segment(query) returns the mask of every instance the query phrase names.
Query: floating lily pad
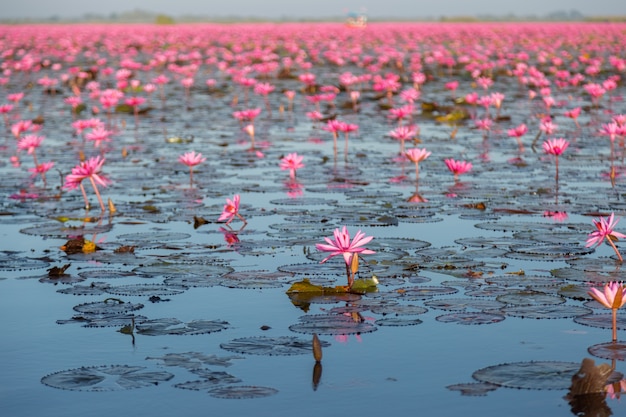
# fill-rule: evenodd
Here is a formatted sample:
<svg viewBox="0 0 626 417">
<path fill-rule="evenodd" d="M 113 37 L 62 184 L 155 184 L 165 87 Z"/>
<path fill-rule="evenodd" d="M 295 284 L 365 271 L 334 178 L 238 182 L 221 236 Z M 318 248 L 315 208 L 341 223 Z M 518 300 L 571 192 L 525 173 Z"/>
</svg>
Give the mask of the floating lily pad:
<svg viewBox="0 0 626 417">
<path fill-rule="evenodd" d="M 223 280 L 222 276 L 219 275 L 215 276 L 206 276 L 191 274 L 189 275 L 180 275 L 169 277 L 164 280 L 164 284 L 168 286 L 181 287 L 210 287 L 220 285 Z M 224 268 L 229 270 L 233 268 Z"/>
<path fill-rule="evenodd" d="M 492 366 L 475 371 L 472 375 L 476 380 L 496 385 L 510 388 L 546 390 L 566 390 L 571 384 L 571 379 L 573 375 L 577 373 L 580 367 L 580 363 L 549 361 L 538 361 L 534 362 L 521 362 L 504 364 Z"/>
<path fill-rule="evenodd" d="M 424 303 L 426 306 L 438 309 L 450 311 L 460 311 L 468 309 L 482 310 L 497 309 L 505 306 L 505 304 L 494 300 L 488 300 L 468 298 L 451 298 L 447 299 L 436 299 L 427 301 Z"/>
<path fill-rule="evenodd" d="M 485 396 L 489 392 L 496 390 L 499 386 L 494 384 L 488 383 L 464 383 L 460 384 L 456 384 L 447 386 L 446 388 L 452 391 L 459 391 L 462 395 L 473 396 Z"/>
<path fill-rule="evenodd" d="M 292 278 L 294 274 L 279 272 L 272 272 L 266 271 L 253 270 L 249 271 L 241 271 L 233 272 L 223 275 L 220 285 L 231 288 L 280 288 L 286 283 L 288 279 Z"/>
<path fill-rule="evenodd" d="M 66 320 L 57 320 L 57 324 L 68 324 L 75 323 L 80 324 L 84 327 L 118 327 L 131 326 L 135 323 L 147 320 L 147 317 L 130 313 L 120 313 L 118 314 L 108 314 L 100 315 L 82 314 L 76 315 L 70 319 Z"/>
<path fill-rule="evenodd" d="M 81 304 L 72 308 L 74 310 L 80 313 L 98 316 L 105 315 L 114 315 L 138 310 L 144 307 L 143 304 L 137 303 L 122 302 L 121 300 L 106 299 L 105 301 Z"/>
<path fill-rule="evenodd" d="M 337 204 L 337 200 L 331 200 L 322 198 L 310 197 L 301 197 L 297 198 L 276 199 L 270 201 L 271 204 L 282 205 L 294 205 L 298 206 L 303 205 L 309 206 L 314 205 L 333 205 Z"/>
<path fill-rule="evenodd" d="M 259 336 L 257 337 L 248 337 L 235 339 L 229 342 L 220 344 L 220 348 L 233 352 L 245 354 L 276 356 L 285 356 L 305 354 L 312 354 L 312 340 L 299 338 L 290 336 L 272 337 L 267 337 Z M 330 346 L 329 342 L 321 341 L 321 346 L 326 347 Z"/>
<path fill-rule="evenodd" d="M 618 261 L 616 257 L 612 257 L 610 258 L 586 258 L 568 259 L 567 262 L 572 268 L 587 272 L 587 271 L 600 273 L 609 276 L 617 276 L 618 278 L 622 267 L 622 263 Z"/>
<path fill-rule="evenodd" d="M 601 358 L 611 360 L 626 361 L 626 342 L 616 341 L 615 342 L 611 342 L 594 345 L 588 348 L 588 352 L 594 356 Z"/>
<path fill-rule="evenodd" d="M 552 276 L 515 275 L 506 275 L 504 276 L 490 276 L 485 278 L 485 282 L 492 285 L 507 287 L 520 287 L 527 288 L 546 287 L 561 285 L 564 281 Z"/>
<path fill-rule="evenodd" d="M 357 320 L 343 315 L 324 314 L 314 315 L 304 316 L 300 318 L 300 323 L 289 326 L 289 330 L 299 333 L 311 334 L 315 333 L 323 335 L 345 335 L 367 333 L 377 330 L 376 326 L 361 320 Z"/>
<path fill-rule="evenodd" d="M 459 313 L 454 313 L 443 315 L 436 317 L 437 321 L 445 323 L 452 323 L 466 325 L 473 325 L 492 324 L 497 323 L 505 319 L 503 315 L 488 313 L 478 312 L 474 313 L 468 312 L 461 312 Z"/>
<path fill-rule="evenodd" d="M 535 260 L 539 257 L 544 260 L 554 260 L 564 258 L 571 258 L 578 257 L 592 253 L 594 249 L 581 246 L 571 245 L 560 245 L 532 245 L 528 246 L 518 245 L 514 245 L 510 247 L 511 252 L 507 253 L 507 257 L 518 259 L 522 259 Z"/>
<path fill-rule="evenodd" d="M 187 233 L 178 232 L 162 231 L 146 232 L 132 233 L 119 235 L 117 239 L 130 242 L 162 242 L 180 240 L 188 239 L 191 235 Z"/>
<path fill-rule="evenodd" d="M 612 281 L 618 281 L 622 279 L 622 272 L 619 266 L 613 268 L 613 271 L 608 272 L 588 270 L 583 270 L 575 268 L 562 268 L 554 269 L 550 271 L 552 275 L 558 278 L 581 282 L 590 283 L 603 284 Z"/>
<path fill-rule="evenodd" d="M 217 386 L 228 384 L 234 384 L 242 382 L 241 379 L 222 371 L 211 371 L 207 369 L 200 369 L 192 372 L 203 378 L 202 380 L 191 381 L 175 384 L 174 387 L 184 389 L 202 391 L 213 389 Z"/>
<path fill-rule="evenodd" d="M 561 304 L 567 301 L 563 298 L 550 295 L 543 292 L 531 290 L 513 290 L 506 294 L 496 297 L 497 301 L 511 305 L 550 305 Z"/>
<path fill-rule="evenodd" d="M 134 273 L 125 271 L 113 270 L 106 270 L 99 269 L 95 270 L 88 270 L 79 272 L 78 275 L 86 279 L 110 279 L 127 278 L 135 275 Z"/>
<path fill-rule="evenodd" d="M 201 369 L 207 366 L 219 366 L 228 367 L 232 365 L 231 359 L 241 359 L 243 358 L 238 356 L 220 357 L 213 355 L 208 355 L 198 352 L 187 352 L 183 353 L 169 353 L 159 357 L 146 357 L 147 360 L 160 360 L 164 366 L 176 366 L 188 369 Z"/>
<path fill-rule="evenodd" d="M 612 314 L 589 314 L 587 315 L 579 316 L 573 319 L 576 323 L 592 327 L 603 328 L 608 329 L 612 329 Z M 617 317 L 616 328 L 619 330 L 626 330 L 626 315 L 618 314 Z"/>
<path fill-rule="evenodd" d="M 423 249 L 431 246 L 431 243 L 422 240 L 405 238 L 377 237 L 368 244 L 368 248 L 374 250 L 388 250 L 392 251 L 396 250 L 409 251 L 413 251 Z"/>
<path fill-rule="evenodd" d="M 523 222 L 489 222 L 485 223 L 479 223 L 474 225 L 475 228 L 487 230 L 506 232 L 529 232 L 533 231 L 537 232 L 553 230 L 559 227 L 557 224 L 537 223 Z"/>
<path fill-rule="evenodd" d="M 502 308 L 498 311 L 510 316 L 533 319 L 555 319 L 576 317 L 591 313 L 591 310 L 583 307 L 566 305 L 530 305 L 526 306 L 515 306 Z"/>
<path fill-rule="evenodd" d="M 184 323 L 177 319 L 173 318 L 165 318 L 163 319 L 147 320 L 137 324 L 136 329 L 138 334 L 151 336 L 166 335 L 195 335 L 212 333 L 221 331 L 229 327 L 229 323 L 224 321 L 216 320 L 195 320 L 188 323 Z"/>
<path fill-rule="evenodd" d="M 398 294 L 400 294 L 403 299 L 412 301 L 419 300 L 423 300 L 431 298 L 434 296 L 448 295 L 453 294 L 458 292 L 457 288 L 449 287 L 427 286 L 416 286 L 412 287 L 406 287 L 397 289 L 394 291 Z"/>
<path fill-rule="evenodd" d="M 213 277 L 219 277 L 235 270 L 230 267 L 222 265 L 186 264 L 177 263 L 163 263 L 134 268 L 133 272 L 139 275 L 152 278 L 157 277 L 165 277 L 170 280 L 169 285 L 175 285 L 174 278 L 177 278 L 176 282 L 189 282 L 194 286 L 211 286 Z M 217 285 L 218 283 L 212 285 Z"/>
<path fill-rule="evenodd" d="M 226 386 L 212 389 L 208 391 L 209 395 L 213 397 L 227 399 L 250 399 L 268 397 L 277 394 L 278 390 L 269 387 L 253 386 Z"/>
<path fill-rule="evenodd" d="M 511 291 L 503 287 L 492 286 L 484 286 L 474 290 L 470 290 L 464 293 L 466 296 L 479 297 L 492 297 L 507 294 Z"/>
<path fill-rule="evenodd" d="M 560 287 L 557 292 L 559 296 L 579 301 L 588 300 L 590 297 L 587 292 L 589 291 L 589 285 L 578 285 L 570 284 L 566 285 Z"/>
<path fill-rule="evenodd" d="M 64 294 L 68 294 L 82 296 L 86 296 L 88 295 L 93 296 L 100 295 L 104 294 L 109 286 L 109 284 L 100 282 L 94 282 L 90 285 L 75 285 L 70 287 L 57 290 L 58 293 Z"/>
<path fill-rule="evenodd" d="M 388 317 L 386 318 L 379 319 L 375 321 L 375 324 L 379 326 L 391 326 L 395 327 L 406 326 L 410 326 L 417 325 L 423 323 L 423 321 L 419 319 L 415 318 L 397 317 Z"/>
<path fill-rule="evenodd" d="M 417 315 L 426 313 L 428 310 L 423 307 L 415 305 L 406 305 L 394 304 L 392 305 L 388 305 L 373 307 L 370 309 L 372 313 L 386 315 L 390 314 L 399 316 L 402 315 Z"/>
<path fill-rule="evenodd" d="M 161 296 L 182 294 L 187 289 L 186 287 L 158 284 L 129 284 L 131 285 L 111 286 L 107 288 L 107 292 L 111 294 L 123 296 Z"/>
<path fill-rule="evenodd" d="M 48 261 L 43 260 L 24 257 L 21 257 L 16 254 L 12 254 L 8 255 L 4 254 L 0 254 L 0 271 L 17 271 L 39 269 L 48 268 L 50 264 Z"/>
<path fill-rule="evenodd" d="M 30 277 L 22 277 L 19 279 L 26 279 L 33 278 L 37 279 L 42 283 L 48 283 L 56 285 L 57 284 L 66 284 L 70 285 L 75 284 L 81 282 L 86 279 L 77 275 L 64 274 L 60 275 L 54 275 L 46 274 L 46 275 Z"/>
<path fill-rule="evenodd" d="M 534 242 L 530 240 L 525 240 L 515 237 L 502 236 L 500 237 L 472 237 L 456 239 L 455 242 L 456 243 L 463 246 L 476 247 L 490 247 L 501 248 L 505 249 L 512 245 L 529 245 Z"/>
<path fill-rule="evenodd" d="M 58 372 L 46 376 L 41 379 L 42 384 L 55 388 L 68 390 L 98 392 L 125 390 L 139 388 L 155 386 L 162 382 L 168 381 L 173 378 L 173 374 L 163 371 L 153 371 L 147 370 L 148 368 L 140 366 L 116 365 L 109 365 L 107 366 L 85 367 Z"/>
<path fill-rule="evenodd" d="M 461 270 L 465 271 L 470 270 L 477 269 L 483 266 L 484 262 L 460 256 L 449 256 L 451 257 L 435 259 L 427 258 L 420 262 L 420 268 L 427 270 L 446 270 L 450 271 L 457 270 Z M 417 254 L 419 257 L 419 252 Z"/>
</svg>

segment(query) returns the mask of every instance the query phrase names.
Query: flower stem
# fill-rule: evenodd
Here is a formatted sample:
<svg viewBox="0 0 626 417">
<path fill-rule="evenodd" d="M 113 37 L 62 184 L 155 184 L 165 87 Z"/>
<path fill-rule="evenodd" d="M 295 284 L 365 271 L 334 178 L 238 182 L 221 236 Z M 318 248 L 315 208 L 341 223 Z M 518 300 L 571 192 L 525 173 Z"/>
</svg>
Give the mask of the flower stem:
<svg viewBox="0 0 626 417">
<path fill-rule="evenodd" d="M 623 259 L 620 253 L 610 237 L 607 237 L 607 239 L 609 243 L 613 248 L 619 261 L 623 263 Z"/>
<path fill-rule="evenodd" d="M 106 209 L 96 184 L 93 178 L 91 176 L 90 179 L 92 185 L 94 189 L 94 191 L 100 204 L 102 212 L 104 212 Z"/>
<path fill-rule="evenodd" d="M 615 342 L 617 341 L 617 310 L 618 309 L 614 308 L 612 310 L 612 341 Z"/>
<path fill-rule="evenodd" d="M 81 181 L 80 186 L 80 187 L 85 203 L 85 209 L 88 210 L 90 209 L 90 205 L 83 185 Z"/>
</svg>

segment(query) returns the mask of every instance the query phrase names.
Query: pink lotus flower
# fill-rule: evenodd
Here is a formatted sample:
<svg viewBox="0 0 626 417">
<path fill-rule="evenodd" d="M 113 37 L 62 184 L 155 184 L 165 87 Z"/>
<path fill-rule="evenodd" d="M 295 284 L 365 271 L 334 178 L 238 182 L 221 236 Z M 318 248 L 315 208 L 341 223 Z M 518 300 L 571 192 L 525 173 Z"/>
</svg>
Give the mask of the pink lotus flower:
<svg viewBox="0 0 626 417">
<path fill-rule="evenodd" d="M 597 301 L 607 308 L 612 309 L 618 309 L 626 304 L 626 287 L 621 283 L 614 281 L 605 284 L 603 292 L 595 288 L 591 288 L 588 294 L 594 298 Z"/>
<path fill-rule="evenodd" d="M 430 152 L 425 149 L 415 148 L 413 148 L 406 151 L 406 154 L 409 159 L 410 160 L 415 163 L 419 163 L 427 158 L 431 155 L 431 152 Z"/>
<path fill-rule="evenodd" d="M 42 136 L 31 135 L 27 135 L 18 140 L 17 146 L 19 150 L 26 150 L 28 154 L 35 154 L 35 149 L 39 147 L 44 139 L 44 137 Z"/>
<path fill-rule="evenodd" d="M 569 146 L 569 142 L 563 138 L 557 138 L 553 139 L 543 142 L 543 148 L 546 153 L 551 154 L 557 156 L 561 155 L 567 148 Z"/>
<path fill-rule="evenodd" d="M 98 184 L 104 187 L 108 186 L 111 182 L 108 178 L 100 173 L 105 160 L 98 155 L 80 163 L 72 169 L 71 174 L 67 175 L 62 189 L 71 190 L 80 187 L 82 193 L 86 204 L 86 209 L 90 208 L 89 202 L 86 195 L 82 182 L 85 179 L 89 179 L 100 204 L 102 211 L 105 211 L 105 207 L 97 187 Z"/>
<path fill-rule="evenodd" d="M 432 153 L 424 149 L 417 148 L 413 148 L 406 151 L 406 155 L 411 161 L 415 163 L 416 183 L 419 179 L 419 163 L 429 157 Z"/>
<path fill-rule="evenodd" d="M 290 170 L 290 179 L 295 179 L 296 175 L 296 170 L 305 166 L 302 164 L 303 156 L 299 155 L 296 153 L 290 153 L 281 159 L 280 164 L 280 170 Z"/>
<path fill-rule="evenodd" d="M 444 161 L 451 173 L 453 173 L 455 181 L 458 181 L 458 176 L 466 173 L 471 171 L 473 166 L 470 162 L 464 161 L 460 161 L 462 160 L 457 161 L 453 159 L 445 159 Z"/>
<path fill-rule="evenodd" d="M 543 146 L 544 152 L 555 156 L 555 162 L 556 172 L 555 176 L 557 191 L 558 193 L 559 168 L 559 156 L 566 150 L 569 145 L 568 141 L 562 138 L 557 138 L 544 141 Z"/>
<path fill-rule="evenodd" d="M 405 141 L 414 138 L 418 134 L 418 130 L 416 126 L 413 125 L 409 126 L 399 126 L 388 133 L 391 137 L 400 141 L 400 155 L 404 154 Z"/>
<path fill-rule="evenodd" d="M 335 256 L 342 255 L 347 266 L 350 265 L 353 254 L 374 254 L 375 252 L 362 247 L 373 239 L 373 236 L 367 236 L 359 230 L 351 241 L 349 233 L 345 225 L 341 230 L 337 227 L 334 231 L 334 239 L 324 238 L 326 244 L 321 243 L 316 244 L 316 248 L 321 251 L 330 252 L 332 253 L 319 263 L 323 263 Z"/>
<path fill-rule="evenodd" d="M 592 221 L 597 230 L 589 234 L 586 243 L 586 247 L 598 246 L 606 239 L 613 248 L 620 262 L 622 262 L 622 258 L 617 248 L 613 242 L 618 240 L 618 238 L 625 238 L 626 235 L 613 231 L 620 219 L 614 220 L 614 213 L 613 213 L 607 218 L 601 217 Z"/>
<path fill-rule="evenodd" d="M 335 256 L 342 255 L 346 265 L 346 270 L 348 281 L 348 290 L 354 282 L 354 276 L 358 269 L 358 256 L 361 254 L 374 254 L 374 251 L 361 247 L 369 242 L 374 238 L 371 236 L 367 236 L 359 230 L 351 241 L 349 233 L 345 225 L 341 230 L 337 227 L 334 231 L 334 239 L 324 238 L 326 244 L 322 243 L 316 244 L 316 248 L 321 251 L 332 252 L 319 263 L 323 263 Z M 356 263 L 354 258 L 356 254 Z"/>
<path fill-rule="evenodd" d="M 235 194 L 232 200 L 227 198 L 221 214 L 217 221 L 222 221 L 227 220 L 227 225 L 233 221 L 236 216 L 245 223 L 248 222 L 239 214 L 240 200 L 240 196 L 237 194 Z"/>
<path fill-rule="evenodd" d="M 241 122 L 243 122 L 248 121 L 253 122 L 256 117 L 261 113 L 261 108 L 257 108 L 253 109 L 247 109 L 239 111 L 233 112 L 233 116 Z"/>
<path fill-rule="evenodd" d="M 94 145 L 97 149 L 103 141 L 108 142 L 111 140 L 110 137 L 114 132 L 107 130 L 100 126 L 98 126 L 84 136 L 86 139 L 94 142 Z"/>
<path fill-rule="evenodd" d="M 520 137 L 524 136 L 527 133 L 528 129 L 526 125 L 523 123 L 519 125 L 512 129 L 508 129 L 507 132 L 509 137 L 515 137 L 518 144 L 519 151 L 522 152 L 524 151 L 524 147 Z"/>
<path fill-rule="evenodd" d="M 33 125 L 32 121 L 28 120 L 20 120 L 11 126 L 11 131 L 16 138 L 19 138 L 21 134 L 27 131 L 32 130 L 33 126 Z"/>
<path fill-rule="evenodd" d="M 190 187 L 193 183 L 193 167 L 202 163 L 206 161 L 206 158 L 200 153 L 196 153 L 195 151 L 191 151 L 183 154 L 178 157 L 178 161 L 188 166 L 190 174 Z"/>
<path fill-rule="evenodd" d="M 612 341 L 617 342 L 617 310 L 626 304 L 626 289 L 621 282 L 613 281 L 605 284 L 603 292 L 595 288 L 591 288 L 588 294 L 602 305 L 612 310 Z"/>
<path fill-rule="evenodd" d="M 575 108 L 565 112 L 564 115 L 569 118 L 573 119 L 575 123 L 577 128 L 581 128 L 577 120 L 581 112 L 581 107 L 577 107 Z"/>
<path fill-rule="evenodd" d="M 32 173 L 30 177 L 34 177 L 38 175 L 41 175 L 45 183 L 45 173 L 51 169 L 54 165 L 54 162 L 44 162 L 37 165 L 33 168 L 29 168 L 28 171 Z"/>
</svg>

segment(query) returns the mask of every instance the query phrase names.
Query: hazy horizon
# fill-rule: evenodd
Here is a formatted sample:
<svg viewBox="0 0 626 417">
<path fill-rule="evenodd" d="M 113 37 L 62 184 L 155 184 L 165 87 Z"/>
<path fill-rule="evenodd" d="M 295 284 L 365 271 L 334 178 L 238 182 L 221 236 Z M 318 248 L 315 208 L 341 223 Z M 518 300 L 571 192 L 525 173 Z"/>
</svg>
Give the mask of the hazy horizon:
<svg viewBox="0 0 626 417">
<path fill-rule="evenodd" d="M 393 18 L 435 18 L 451 16 L 478 16 L 482 15 L 505 16 L 511 14 L 521 16 L 540 16 L 559 11 L 569 12 L 576 11 L 586 16 L 595 16 L 626 15 L 626 0 L 597 0 L 592 2 L 587 0 L 528 0 L 524 2 L 506 2 L 495 0 L 443 0 L 437 3 L 424 1 L 398 0 L 317 0 L 313 2 L 295 2 L 291 0 L 230 0 L 226 2 L 221 1 L 181 0 L 174 2 L 167 0 L 109 0 L 105 2 L 93 2 L 82 0 L 56 0 L 52 2 L 37 0 L 23 0 L 18 2 L 3 2 L 0 6 L 0 19 L 44 19 L 52 17 L 65 18 L 78 18 L 88 14 L 108 15 L 139 10 L 169 15 L 173 17 L 191 15 L 206 16 L 218 18 L 231 17 L 273 19 L 295 18 L 304 19 L 308 18 L 313 19 L 342 16 L 349 12 L 365 11 L 372 20 L 378 17 Z"/>
</svg>

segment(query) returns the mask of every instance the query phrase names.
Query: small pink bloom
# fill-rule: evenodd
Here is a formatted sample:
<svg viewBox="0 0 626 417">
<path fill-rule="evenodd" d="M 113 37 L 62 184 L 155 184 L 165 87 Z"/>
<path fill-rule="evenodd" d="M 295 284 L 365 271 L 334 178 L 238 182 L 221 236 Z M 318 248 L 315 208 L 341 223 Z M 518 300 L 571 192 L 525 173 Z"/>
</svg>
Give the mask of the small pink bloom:
<svg viewBox="0 0 626 417">
<path fill-rule="evenodd" d="M 206 161 L 206 158 L 200 153 L 196 153 L 195 151 L 191 151 L 183 154 L 178 157 L 179 162 L 191 167 L 198 165 Z"/>
<path fill-rule="evenodd" d="M 239 217 L 245 223 L 246 223 L 245 219 L 239 214 L 240 200 L 240 196 L 237 194 L 235 194 L 232 200 L 227 198 L 221 214 L 217 221 L 222 221 L 227 220 L 226 224 L 229 224 L 235 217 Z"/>
<path fill-rule="evenodd" d="M 296 153 L 290 153 L 281 159 L 280 164 L 280 170 L 290 170 L 290 178 L 295 178 L 296 170 L 305 166 L 302 162 L 303 156 L 299 155 Z"/>
<path fill-rule="evenodd" d="M 561 155 L 567 148 L 569 146 L 569 142 L 563 138 L 556 138 L 552 139 L 543 142 L 543 148 L 546 153 L 551 154 L 557 156 Z"/>
<path fill-rule="evenodd" d="M 426 159 L 431 155 L 431 152 L 430 152 L 425 149 L 417 148 L 413 148 L 408 150 L 405 152 L 406 155 L 412 162 L 417 163 L 421 162 Z"/>
<path fill-rule="evenodd" d="M 324 238 L 327 244 L 316 244 L 316 248 L 321 251 L 330 252 L 330 255 L 323 259 L 320 263 L 323 263 L 335 256 L 342 255 L 346 264 L 349 265 L 351 261 L 353 254 L 374 254 L 375 252 L 362 247 L 364 245 L 370 242 L 374 238 L 371 236 L 367 237 L 359 229 L 351 242 L 350 235 L 345 225 L 341 230 L 337 227 L 334 231 L 334 239 Z"/>
<path fill-rule="evenodd" d="M 454 174 L 455 178 L 472 170 L 472 163 L 465 161 L 460 161 L 462 160 L 457 161 L 453 159 L 446 159 L 444 161 L 449 170 Z"/>
</svg>

